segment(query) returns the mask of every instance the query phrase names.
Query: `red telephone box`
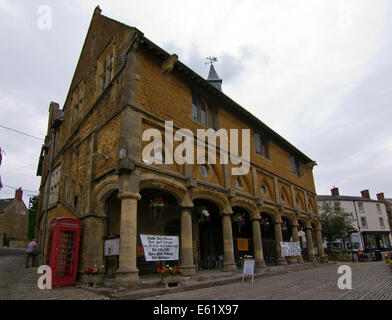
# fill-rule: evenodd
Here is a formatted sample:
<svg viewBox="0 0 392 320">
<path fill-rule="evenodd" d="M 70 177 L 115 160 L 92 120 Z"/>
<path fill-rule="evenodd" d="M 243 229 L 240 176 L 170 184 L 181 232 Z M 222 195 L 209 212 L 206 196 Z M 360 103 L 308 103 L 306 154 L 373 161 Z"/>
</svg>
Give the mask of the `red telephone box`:
<svg viewBox="0 0 392 320">
<path fill-rule="evenodd" d="M 52 275 L 52 286 L 59 286 L 72 284 L 76 281 L 78 261 L 81 232 L 81 221 L 71 218 L 54 218 L 50 223 L 45 264 L 51 267 Z"/>
</svg>

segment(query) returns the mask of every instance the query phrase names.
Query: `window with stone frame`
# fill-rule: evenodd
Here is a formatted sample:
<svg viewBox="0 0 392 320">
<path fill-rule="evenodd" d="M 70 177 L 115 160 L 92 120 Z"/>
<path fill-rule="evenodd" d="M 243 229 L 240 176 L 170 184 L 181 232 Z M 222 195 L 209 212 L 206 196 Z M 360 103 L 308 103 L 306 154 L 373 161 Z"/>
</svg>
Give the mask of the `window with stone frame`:
<svg viewBox="0 0 392 320">
<path fill-rule="evenodd" d="M 51 174 L 50 189 L 49 202 L 49 206 L 55 205 L 59 199 L 59 189 L 61 174 L 61 166 L 58 166 L 53 170 Z"/>
<path fill-rule="evenodd" d="M 303 176 L 302 175 L 301 164 L 299 160 L 296 156 L 292 155 L 290 155 L 291 172 L 299 177 Z"/>
<path fill-rule="evenodd" d="M 114 45 L 112 42 L 105 50 L 101 56 L 98 61 L 98 77 L 97 81 L 98 95 L 100 95 L 106 88 L 112 80 L 113 78 L 113 68 L 115 53 L 114 49 Z"/>
<path fill-rule="evenodd" d="M 255 152 L 260 155 L 268 159 L 270 159 L 269 148 L 269 138 L 265 135 L 260 134 L 259 132 L 255 132 L 254 135 Z"/>
<path fill-rule="evenodd" d="M 211 103 L 207 103 L 206 100 L 201 97 L 197 92 L 193 91 L 192 92 L 192 104 L 191 115 L 193 120 L 198 122 L 207 127 L 215 129 L 216 124 L 215 121 L 216 117 L 215 116 L 215 109 L 212 105 Z"/>
<path fill-rule="evenodd" d="M 83 111 L 84 103 L 85 85 L 85 81 L 81 81 L 78 85 L 74 90 L 72 94 L 71 103 L 71 120 L 72 118 L 71 124 L 73 125 L 75 124 L 81 119 Z"/>
</svg>

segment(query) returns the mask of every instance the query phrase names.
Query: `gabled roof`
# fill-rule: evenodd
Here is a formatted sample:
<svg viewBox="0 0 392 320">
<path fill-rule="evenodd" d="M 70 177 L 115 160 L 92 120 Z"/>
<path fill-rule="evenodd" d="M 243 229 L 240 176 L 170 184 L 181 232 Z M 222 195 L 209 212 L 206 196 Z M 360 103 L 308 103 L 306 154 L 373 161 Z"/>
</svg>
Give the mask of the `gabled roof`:
<svg viewBox="0 0 392 320">
<path fill-rule="evenodd" d="M 316 197 L 318 201 L 354 201 L 373 202 L 380 202 L 380 201 L 372 199 L 364 198 L 365 197 L 350 196 L 338 195 L 340 196 L 334 195 L 320 195 Z"/>
<path fill-rule="evenodd" d="M 13 202 L 14 198 L 9 198 L 11 199 L 0 199 L 0 212 L 2 212 Z"/>
</svg>

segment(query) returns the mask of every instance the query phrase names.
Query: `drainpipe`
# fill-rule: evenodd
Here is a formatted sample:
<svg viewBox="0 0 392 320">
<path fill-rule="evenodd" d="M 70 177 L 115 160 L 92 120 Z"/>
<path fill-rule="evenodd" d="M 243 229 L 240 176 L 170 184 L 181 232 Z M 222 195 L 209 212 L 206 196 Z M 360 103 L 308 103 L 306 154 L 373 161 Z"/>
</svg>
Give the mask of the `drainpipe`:
<svg viewBox="0 0 392 320">
<path fill-rule="evenodd" d="M 50 193 L 51 177 L 52 172 L 53 168 L 53 161 L 54 147 L 56 131 L 54 128 L 50 128 L 51 142 L 51 146 L 49 164 L 49 168 L 46 193 L 45 205 L 44 222 L 43 226 L 44 230 L 43 236 L 41 240 L 41 257 L 40 262 L 42 266 L 44 263 L 44 252 L 46 240 L 47 219 L 47 215 L 49 204 Z"/>
</svg>

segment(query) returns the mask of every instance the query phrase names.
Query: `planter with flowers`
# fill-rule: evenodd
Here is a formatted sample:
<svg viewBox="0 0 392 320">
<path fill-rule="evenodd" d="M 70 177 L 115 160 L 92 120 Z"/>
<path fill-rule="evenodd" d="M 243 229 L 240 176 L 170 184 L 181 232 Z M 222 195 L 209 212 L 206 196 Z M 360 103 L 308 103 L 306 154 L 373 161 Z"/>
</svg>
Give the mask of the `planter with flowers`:
<svg viewBox="0 0 392 320">
<path fill-rule="evenodd" d="M 167 266 L 160 266 L 158 269 L 158 273 L 160 274 L 161 278 L 161 286 L 166 288 L 179 286 L 182 280 L 183 271 L 180 267 L 176 266 L 175 267 L 171 267 Z"/>
<path fill-rule="evenodd" d="M 163 197 L 161 196 L 159 196 L 149 201 L 149 207 L 153 209 L 154 220 L 155 219 L 157 218 L 157 213 L 159 214 L 166 208 L 167 210 L 168 206 L 168 203 L 164 201 Z"/>
<path fill-rule="evenodd" d="M 203 224 L 212 222 L 211 221 L 210 213 L 206 207 L 202 207 L 198 209 L 199 213 L 199 223 Z"/>
<path fill-rule="evenodd" d="M 99 267 L 95 265 L 93 268 L 88 268 L 85 272 L 86 277 L 85 278 L 85 283 L 86 285 L 95 287 L 97 285 L 103 284 L 103 280 L 104 276 L 107 272 L 107 271 L 104 266 Z"/>
<path fill-rule="evenodd" d="M 260 223 L 264 230 L 268 230 L 270 225 L 269 219 L 267 218 L 261 218 Z"/>
<path fill-rule="evenodd" d="M 241 234 L 242 230 L 246 223 L 246 213 L 244 212 L 240 213 L 235 213 L 232 217 L 232 221 L 236 223 L 237 225 L 239 234 Z"/>
</svg>

